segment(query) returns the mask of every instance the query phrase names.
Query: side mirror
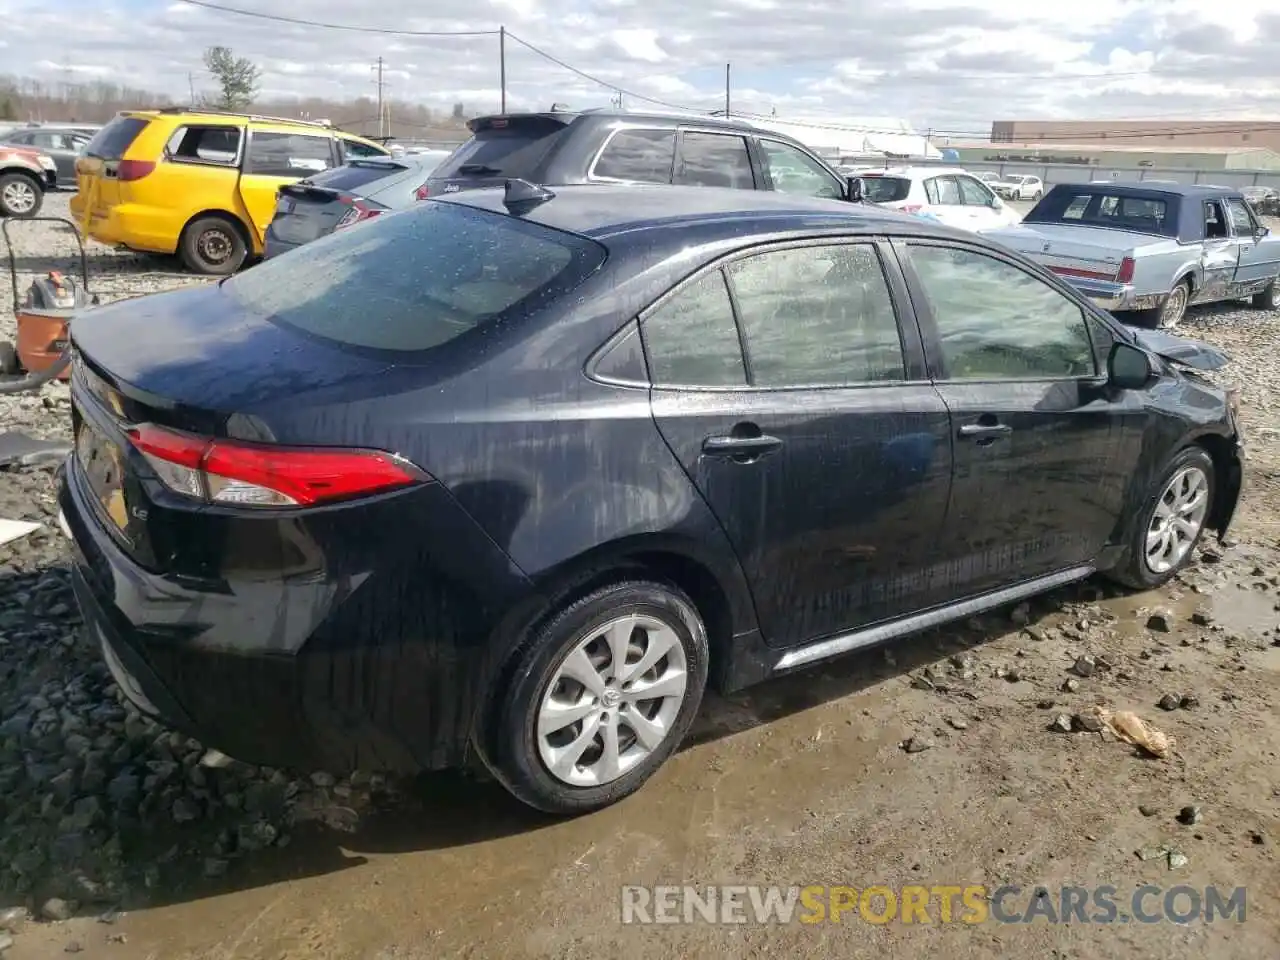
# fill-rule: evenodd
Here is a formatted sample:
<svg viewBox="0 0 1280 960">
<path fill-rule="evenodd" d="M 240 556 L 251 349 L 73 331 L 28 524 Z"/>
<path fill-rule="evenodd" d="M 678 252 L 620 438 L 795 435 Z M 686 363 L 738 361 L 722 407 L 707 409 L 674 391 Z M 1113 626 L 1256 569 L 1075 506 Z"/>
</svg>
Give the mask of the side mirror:
<svg viewBox="0 0 1280 960">
<path fill-rule="evenodd" d="M 1270 235 L 1270 228 L 1265 226 L 1259 225 L 1256 232 L 1255 236 L 1260 239 Z"/>
<path fill-rule="evenodd" d="M 846 179 L 847 187 L 846 199 L 851 202 L 863 202 L 863 185 L 861 177 L 851 176 Z"/>
<path fill-rule="evenodd" d="M 1143 351 L 1127 343 L 1117 342 L 1113 346 L 1108 359 L 1108 384 L 1116 389 L 1135 390 L 1145 387 L 1154 373 L 1149 355 Z"/>
</svg>

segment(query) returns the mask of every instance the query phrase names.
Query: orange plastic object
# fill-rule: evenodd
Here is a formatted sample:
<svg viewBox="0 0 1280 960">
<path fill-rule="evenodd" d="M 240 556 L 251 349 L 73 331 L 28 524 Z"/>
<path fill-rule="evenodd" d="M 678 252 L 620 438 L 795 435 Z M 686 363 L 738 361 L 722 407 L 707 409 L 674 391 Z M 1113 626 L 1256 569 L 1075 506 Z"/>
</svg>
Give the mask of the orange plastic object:
<svg viewBox="0 0 1280 960">
<path fill-rule="evenodd" d="M 70 315 L 68 311 L 60 310 L 50 311 L 21 308 L 16 316 L 17 334 L 16 350 L 23 366 L 28 372 L 37 373 L 47 370 L 60 356 L 67 344 L 67 328 Z M 65 380 L 70 378 L 70 366 L 58 374 L 57 379 Z"/>
</svg>

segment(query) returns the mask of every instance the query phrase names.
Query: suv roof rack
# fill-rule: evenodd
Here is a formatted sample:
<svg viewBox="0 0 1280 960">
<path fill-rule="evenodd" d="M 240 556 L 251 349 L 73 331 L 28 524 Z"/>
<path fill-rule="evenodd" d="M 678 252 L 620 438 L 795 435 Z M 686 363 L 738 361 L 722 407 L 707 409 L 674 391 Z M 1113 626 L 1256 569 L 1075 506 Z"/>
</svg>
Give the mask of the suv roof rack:
<svg viewBox="0 0 1280 960">
<path fill-rule="evenodd" d="M 314 126 L 328 129 L 333 127 L 332 122 L 321 120 L 312 120 L 247 113 L 210 108 L 183 106 L 177 105 L 159 108 L 157 112 L 161 114 L 189 114 L 243 118 L 253 121 L 273 122 Z"/>
</svg>

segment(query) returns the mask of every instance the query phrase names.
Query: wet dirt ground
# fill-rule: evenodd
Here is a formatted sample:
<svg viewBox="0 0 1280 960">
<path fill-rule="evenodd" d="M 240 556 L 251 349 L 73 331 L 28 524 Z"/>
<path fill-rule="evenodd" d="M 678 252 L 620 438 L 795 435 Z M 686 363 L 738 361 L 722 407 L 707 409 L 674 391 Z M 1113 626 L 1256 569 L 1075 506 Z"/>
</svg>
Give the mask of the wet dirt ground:
<svg viewBox="0 0 1280 960">
<path fill-rule="evenodd" d="M 1200 313 L 1188 333 L 1221 343 L 1237 357 L 1231 374 L 1245 384 L 1245 425 L 1253 437 L 1248 488 L 1231 546 L 1207 545 L 1196 564 L 1164 591 L 1131 595 L 1094 581 L 882 649 L 851 657 L 707 705 L 692 741 L 640 793 L 604 812 L 564 822 L 523 810 L 495 785 L 458 776 L 423 777 L 401 803 L 363 815 L 354 833 L 313 825 L 294 830 L 291 843 L 240 859 L 218 880 L 190 876 L 149 892 L 114 915 L 22 924 L 3 960 L 50 960 L 54 957 L 255 960 L 438 958 L 826 957 L 1275 958 L 1280 935 L 1280 424 L 1274 344 L 1280 327 L 1212 309 Z M 623 884 L 758 884 L 792 885 L 1021 887 L 1002 901 L 1005 912 L 1022 915 L 1036 887 L 1113 885 L 1120 913 L 1114 923 L 943 922 L 936 900 L 928 908 L 929 923 L 868 923 L 855 909 L 838 923 L 625 925 L 619 920 Z M 1246 888 L 1245 920 L 1137 923 L 1128 898 L 1142 885 Z M 1093 706 L 1133 711 L 1177 741 L 1169 759 L 1154 759 L 1104 733 L 1051 730 L 1058 716 L 1086 715 Z M 1200 807 L 1196 824 L 1176 819 L 1188 804 Z M 1075 667 L 1081 655 L 1093 656 L 1092 670 Z"/>
</svg>

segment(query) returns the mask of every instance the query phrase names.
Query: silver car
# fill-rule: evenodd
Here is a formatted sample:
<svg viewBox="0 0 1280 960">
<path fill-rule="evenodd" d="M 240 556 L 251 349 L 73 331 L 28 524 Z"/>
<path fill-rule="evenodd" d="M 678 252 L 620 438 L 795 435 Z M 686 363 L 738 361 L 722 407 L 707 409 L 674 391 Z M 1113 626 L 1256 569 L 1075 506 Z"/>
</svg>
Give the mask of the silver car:
<svg viewBox="0 0 1280 960">
<path fill-rule="evenodd" d="M 1104 309 L 1119 313 L 1137 313 L 1142 322 L 1166 328 L 1177 326 L 1189 305 L 1248 298 L 1257 309 L 1280 310 L 1280 238 L 1263 225 L 1238 189 L 1205 185 L 1088 183 L 1056 185 L 1023 219 L 1021 225 L 979 232 L 1056 272 Z"/>
<path fill-rule="evenodd" d="M 19 127 L 0 132 L 0 143 L 35 149 L 49 156 L 56 164 L 58 187 L 74 187 L 76 183 L 75 163 L 81 151 L 93 138 L 93 129 L 71 125 L 61 126 L 43 126 Z"/>
</svg>

